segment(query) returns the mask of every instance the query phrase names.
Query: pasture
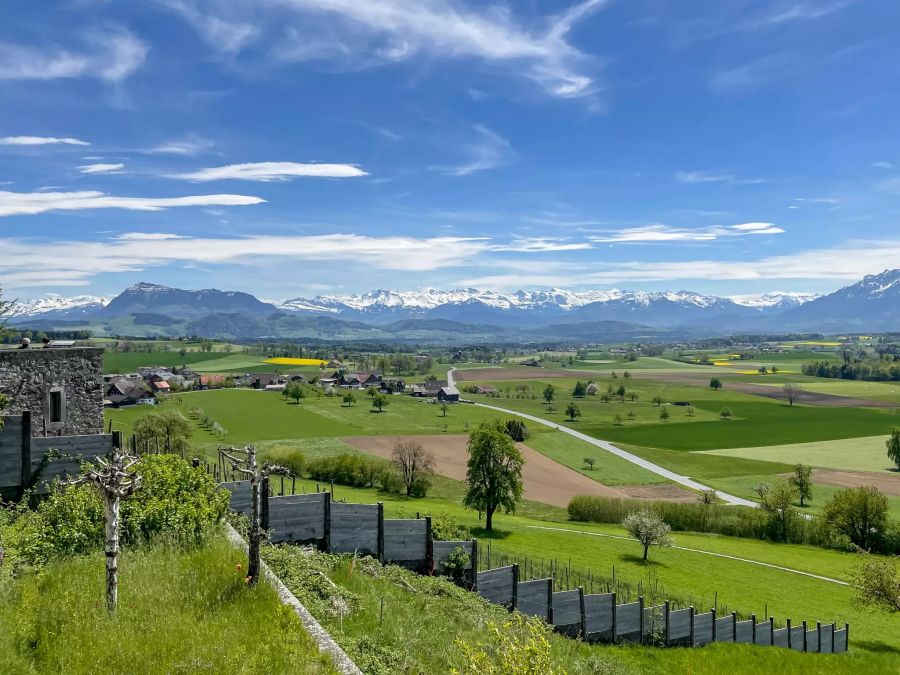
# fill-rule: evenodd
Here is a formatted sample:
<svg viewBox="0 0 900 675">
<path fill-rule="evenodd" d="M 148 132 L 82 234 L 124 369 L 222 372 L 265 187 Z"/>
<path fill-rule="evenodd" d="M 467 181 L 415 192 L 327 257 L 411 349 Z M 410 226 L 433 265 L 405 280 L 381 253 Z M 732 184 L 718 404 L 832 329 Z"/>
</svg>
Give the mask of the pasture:
<svg viewBox="0 0 900 675">
<path fill-rule="evenodd" d="M 813 466 L 856 471 L 884 472 L 896 476 L 900 481 L 900 475 L 893 471 L 890 460 L 886 455 L 885 442 L 888 436 L 884 435 L 842 439 L 838 440 L 775 445 L 760 447 L 741 447 L 710 450 L 703 453 L 727 457 L 739 457 L 787 463 L 801 463 Z"/>
<path fill-rule="evenodd" d="M 126 352 L 109 349 L 105 349 L 103 359 L 103 374 L 118 373 L 128 373 L 135 372 L 139 367 L 150 366 L 176 367 L 182 365 L 189 365 L 193 367 L 197 364 L 204 363 L 213 363 L 217 360 L 231 357 L 225 352 L 211 352 L 189 351 L 182 357 L 175 348 L 170 351 L 140 352 Z"/>
</svg>

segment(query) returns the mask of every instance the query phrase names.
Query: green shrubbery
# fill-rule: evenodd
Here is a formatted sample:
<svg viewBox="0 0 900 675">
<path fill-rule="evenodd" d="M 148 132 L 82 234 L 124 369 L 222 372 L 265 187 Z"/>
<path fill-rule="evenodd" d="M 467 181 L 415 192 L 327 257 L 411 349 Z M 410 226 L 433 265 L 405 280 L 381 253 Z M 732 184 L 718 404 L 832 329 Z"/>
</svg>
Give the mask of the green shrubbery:
<svg viewBox="0 0 900 675">
<path fill-rule="evenodd" d="M 174 455 L 143 456 L 136 468 L 143 475 L 143 486 L 134 496 L 121 503 L 121 539 L 124 546 L 134 545 L 161 535 L 173 540 L 190 545 L 203 540 L 224 516 L 229 500 L 228 492 L 217 487 L 211 476 L 201 469 L 191 467 L 188 462 Z M 101 547 L 104 540 L 104 517 L 101 497 L 90 485 L 54 490 L 31 511 L 23 504 L 5 508 L 0 519 L 0 541 L 6 550 L 8 561 L 14 564 L 41 565 L 60 557 L 83 554 Z"/>
<path fill-rule="evenodd" d="M 389 461 L 360 454 L 348 453 L 308 459 L 301 452 L 292 451 L 273 455 L 271 460 L 287 467 L 298 477 L 307 477 L 313 480 L 325 482 L 332 481 L 337 484 L 360 488 L 376 488 L 393 493 L 405 493 L 406 488 L 396 470 Z M 423 477 L 413 483 L 410 496 L 425 497 L 432 483 Z"/>
</svg>

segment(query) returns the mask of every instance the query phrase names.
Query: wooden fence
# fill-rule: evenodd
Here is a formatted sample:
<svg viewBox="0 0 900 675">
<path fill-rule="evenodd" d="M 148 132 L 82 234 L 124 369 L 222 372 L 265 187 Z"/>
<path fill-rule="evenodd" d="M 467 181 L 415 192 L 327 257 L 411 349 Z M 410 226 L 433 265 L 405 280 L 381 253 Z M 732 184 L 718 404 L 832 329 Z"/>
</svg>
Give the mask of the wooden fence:
<svg viewBox="0 0 900 675">
<path fill-rule="evenodd" d="M 433 541 L 430 518 L 397 520 L 385 519 L 382 504 L 352 504 L 334 501 L 329 490 L 308 494 L 273 494 L 272 486 L 265 487 L 261 501 L 262 526 L 269 531 L 272 542 L 312 543 L 327 552 L 369 554 L 384 562 L 399 564 L 428 574 L 439 572 L 454 550 L 461 547 L 470 557 L 470 567 L 465 576 L 466 585 L 488 601 L 543 619 L 561 633 L 593 642 L 628 642 L 695 647 L 719 641 L 783 647 L 806 652 L 838 653 L 847 651 L 849 626 L 838 629 L 835 624 L 792 625 L 789 618 L 784 627 L 776 628 L 774 617 L 738 619 L 737 612 L 718 616 L 716 608 L 701 614 L 692 607 L 677 609 L 668 601 L 646 607 L 643 594 L 633 601 L 620 602 L 616 592 L 589 594 L 582 587 L 554 592 L 554 577 L 522 580 L 519 563 L 479 571 L 478 541 Z M 250 513 L 250 488 L 248 480 L 222 483 L 231 493 L 231 508 L 239 513 Z"/>
<path fill-rule="evenodd" d="M 47 486 L 53 479 L 78 474 L 81 462 L 93 460 L 95 456 L 108 454 L 120 441 L 118 433 L 71 436 L 33 436 L 30 412 L 24 412 L 21 416 L 3 416 L 3 427 L 0 431 L 0 493 L 20 494 L 22 489 L 34 483 L 36 492 L 43 493 L 47 491 Z M 51 459 L 50 451 L 57 451 L 59 457 Z"/>
</svg>

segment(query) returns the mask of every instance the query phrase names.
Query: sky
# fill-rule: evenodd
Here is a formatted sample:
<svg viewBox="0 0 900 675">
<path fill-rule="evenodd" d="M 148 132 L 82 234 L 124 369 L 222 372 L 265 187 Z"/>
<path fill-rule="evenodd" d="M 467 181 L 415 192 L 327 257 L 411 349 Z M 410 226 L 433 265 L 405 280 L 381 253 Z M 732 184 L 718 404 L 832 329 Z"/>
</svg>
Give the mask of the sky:
<svg viewBox="0 0 900 675">
<path fill-rule="evenodd" d="M 449 0 L 8 0 L 0 5 L 0 285 L 7 297 L 34 298 L 47 293 L 112 295 L 141 280 L 185 288 L 243 290 L 268 300 L 372 290 L 473 287 L 503 291 L 548 288 L 684 289 L 724 295 L 779 291 L 827 292 L 900 264 L 900 5 L 893 0 L 521 0 L 501 3 Z"/>
</svg>

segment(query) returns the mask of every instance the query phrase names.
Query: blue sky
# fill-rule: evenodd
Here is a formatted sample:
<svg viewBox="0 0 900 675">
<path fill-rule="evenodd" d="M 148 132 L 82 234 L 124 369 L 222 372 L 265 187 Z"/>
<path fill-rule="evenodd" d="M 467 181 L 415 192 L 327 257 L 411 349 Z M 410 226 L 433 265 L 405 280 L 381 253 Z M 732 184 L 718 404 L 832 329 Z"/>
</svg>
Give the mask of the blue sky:
<svg viewBox="0 0 900 675">
<path fill-rule="evenodd" d="M 389 288 L 439 287 L 688 289 L 725 295 L 777 290 L 825 292 L 900 263 L 900 39 L 900 4 L 892 0 L 590 0 L 583 2 L 532 0 L 495 4 L 457 0 L 83 0 L 39 3 L 10 0 L 0 7 L 0 280 L 8 294 L 28 299 L 48 292 L 112 294 L 141 279 L 188 288 L 215 287 L 250 291 L 266 299 Z"/>
</svg>

